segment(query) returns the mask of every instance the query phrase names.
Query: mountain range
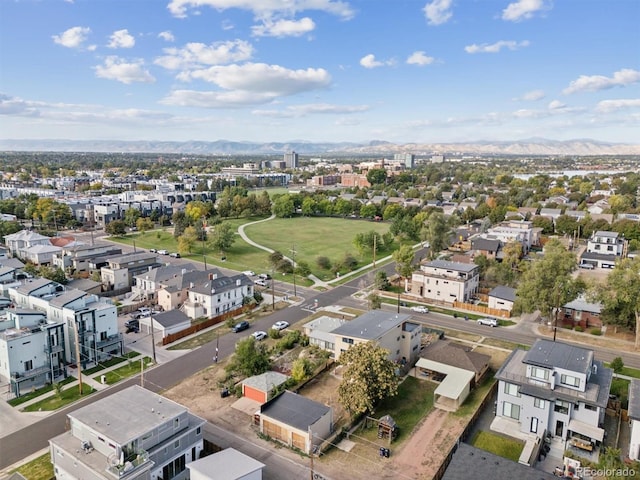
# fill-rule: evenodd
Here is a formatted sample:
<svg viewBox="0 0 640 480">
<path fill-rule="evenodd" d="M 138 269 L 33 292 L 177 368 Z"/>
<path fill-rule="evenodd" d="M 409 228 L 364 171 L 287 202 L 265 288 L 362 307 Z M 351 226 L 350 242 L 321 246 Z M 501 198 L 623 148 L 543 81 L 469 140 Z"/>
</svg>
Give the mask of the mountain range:
<svg viewBox="0 0 640 480">
<path fill-rule="evenodd" d="M 129 141 L 107 140 L 60 140 L 56 139 L 28 140 L 0 140 L 0 151 L 29 151 L 127 153 L 189 154 L 206 155 L 281 155 L 286 152 L 294 151 L 304 155 L 358 156 L 373 155 L 377 156 L 392 155 L 396 153 L 412 153 L 419 156 L 426 156 L 436 154 L 477 155 L 556 156 L 640 155 L 640 144 L 609 143 L 590 139 L 582 139 L 559 141 L 540 138 L 532 138 L 516 141 L 479 141 L 460 143 L 394 143 L 383 141 L 372 141 L 367 143 L 343 142 L 338 143 L 297 141 L 260 143 L 219 140 L 210 142 L 202 141 Z"/>
</svg>

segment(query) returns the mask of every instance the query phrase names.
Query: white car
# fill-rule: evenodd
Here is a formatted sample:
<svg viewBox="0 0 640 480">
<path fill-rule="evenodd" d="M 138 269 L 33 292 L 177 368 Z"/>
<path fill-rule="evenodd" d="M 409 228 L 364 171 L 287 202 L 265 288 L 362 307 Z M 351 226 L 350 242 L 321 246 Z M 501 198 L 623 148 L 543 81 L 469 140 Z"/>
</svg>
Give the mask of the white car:
<svg viewBox="0 0 640 480">
<path fill-rule="evenodd" d="M 247 276 L 251 277 L 256 276 L 256 273 L 252 271 L 248 270 L 250 271 L 243 271 L 242 273 Z"/>
<path fill-rule="evenodd" d="M 429 309 L 425 306 L 414 306 L 410 308 L 412 309 L 411 310 L 418 313 L 429 313 Z"/>
<path fill-rule="evenodd" d="M 268 282 L 266 280 L 260 279 L 256 279 L 254 283 L 259 286 L 266 287 L 268 286 Z"/>
<path fill-rule="evenodd" d="M 160 249 L 162 250 L 157 250 L 157 253 L 163 255 L 167 255 L 169 254 L 168 250 L 164 249 Z"/>
<path fill-rule="evenodd" d="M 481 318 L 477 320 L 478 325 L 483 325 L 487 326 L 496 327 L 498 326 L 498 322 L 495 318 Z"/>
<path fill-rule="evenodd" d="M 275 323 L 274 323 L 271 328 L 274 330 L 278 330 L 279 331 L 289 327 L 289 323 L 285 321 L 279 321 Z"/>
<path fill-rule="evenodd" d="M 263 331 L 257 331 L 251 334 L 251 335 L 256 341 L 260 341 L 266 338 L 267 337 L 267 333 Z"/>
</svg>

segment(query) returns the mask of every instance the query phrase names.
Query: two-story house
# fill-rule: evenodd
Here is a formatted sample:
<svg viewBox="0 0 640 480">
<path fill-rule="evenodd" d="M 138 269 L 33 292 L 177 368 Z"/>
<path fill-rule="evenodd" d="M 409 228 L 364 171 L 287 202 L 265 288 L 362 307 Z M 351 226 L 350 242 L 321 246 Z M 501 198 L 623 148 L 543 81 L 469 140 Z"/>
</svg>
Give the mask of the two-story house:
<svg viewBox="0 0 640 480">
<path fill-rule="evenodd" d="M 587 450 L 592 449 L 603 441 L 604 434 L 603 423 L 612 380 L 613 371 L 595 359 L 593 350 L 539 338 L 529 350 L 518 348 L 512 352 L 495 376 L 499 380 L 496 416 L 511 422 L 514 430 L 524 433 L 531 433 L 541 437 L 547 434 L 567 442 L 567 446 L 578 446 Z"/>
<path fill-rule="evenodd" d="M 157 304 L 157 293 L 163 285 L 176 284 L 178 278 L 183 276 L 187 272 L 196 270 L 195 266 L 191 263 L 182 265 L 170 265 L 161 266 L 134 276 L 134 280 L 132 288 L 132 299 L 137 300 L 150 300 Z M 169 310 L 167 307 L 165 310 Z"/>
<path fill-rule="evenodd" d="M 4 236 L 4 241 L 12 256 L 15 257 L 25 258 L 27 256 L 26 252 L 30 247 L 37 246 L 51 246 L 50 237 L 45 236 L 29 230 L 22 230 L 18 232 Z"/>
<path fill-rule="evenodd" d="M 419 270 L 413 272 L 411 289 L 412 293 L 428 300 L 453 304 L 455 302 L 467 302 L 478 293 L 480 268 L 476 265 L 442 260 L 435 260 L 420 266 Z"/>
<path fill-rule="evenodd" d="M 421 334 L 421 326 L 408 320 L 412 317 L 407 314 L 398 314 L 376 310 L 372 310 L 350 321 L 344 323 L 332 331 L 334 339 L 334 358 L 338 362 L 342 352 L 357 344 L 372 341 L 389 352 L 388 359 L 404 366 L 413 366 L 418 359 Z"/>
<path fill-rule="evenodd" d="M 623 258 L 627 252 L 627 242 L 618 232 L 606 231 L 595 231 L 588 240 L 586 251 L 581 255 L 580 265 L 590 265 L 597 268 L 614 268 L 616 260 Z"/>
<path fill-rule="evenodd" d="M 192 319 L 203 317 L 212 318 L 227 312 L 235 310 L 243 306 L 244 297 L 252 297 L 254 293 L 254 285 L 252 280 L 244 274 L 240 274 L 229 277 L 209 272 L 208 277 L 204 282 L 189 288 L 188 293 L 188 299 L 183 305 L 182 309 L 187 316 Z"/>
<path fill-rule="evenodd" d="M 56 479 L 120 480 L 184 480 L 190 478 L 186 465 L 200 458 L 203 448 L 203 428 L 206 421 L 190 412 L 183 406 L 139 386 L 132 386 L 69 413 L 69 430 L 49 440 L 51 460 Z"/>
<path fill-rule="evenodd" d="M 113 291 L 124 292 L 129 291 L 134 281 L 134 277 L 161 265 L 156 254 L 145 252 L 131 252 L 119 256 L 108 258 L 108 265 L 100 269 L 102 283 L 107 291 Z"/>
</svg>

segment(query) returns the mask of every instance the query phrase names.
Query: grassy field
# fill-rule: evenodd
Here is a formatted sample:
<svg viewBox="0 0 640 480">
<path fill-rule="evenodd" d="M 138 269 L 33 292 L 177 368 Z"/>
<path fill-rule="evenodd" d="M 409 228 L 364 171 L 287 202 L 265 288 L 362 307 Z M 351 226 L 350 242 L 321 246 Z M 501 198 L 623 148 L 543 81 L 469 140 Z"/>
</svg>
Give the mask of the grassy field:
<svg viewBox="0 0 640 480">
<path fill-rule="evenodd" d="M 385 415 L 390 415 L 395 421 L 399 428 L 399 433 L 396 442 L 409 438 L 414 428 L 428 413 L 433 407 L 434 391 L 437 385 L 431 382 L 423 382 L 413 377 L 409 376 L 398 386 L 398 394 L 394 397 L 386 399 L 376 406 L 375 411 L 375 417 L 379 418 Z M 370 441 L 377 441 L 377 426 L 373 426 L 358 434 Z"/>
<path fill-rule="evenodd" d="M 61 392 L 60 396 L 56 395 L 50 396 L 40 401 L 30 405 L 24 408 L 24 411 L 28 412 L 45 411 L 51 411 L 56 410 L 77 400 L 81 397 L 78 386 L 72 386 L 65 389 Z M 82 393 L 82 397 L 89 395 L 95 391 L 91 386 L 83 383 Z"/>
<path fill-rule="evenodd" d="M 517 462 L 523 449 L 524 445 L 522 442 L 495 434 L 491 432 L 481 431 L 476 435 L 471 444 L 476 447 L 507 459 Z"/>
<path fill-rule="evenodd" d="M 55 478 L 52 464 L 50 458 L 50 454 L 48 453 L 42 455 L 12 471 L 11 473 L 15 472 L 19 473 L 28 480 L 52 480 Z"/>
<path fill-rule="evenodd" d="M 316 263 L 317 256 L 326 256 L 334 263 L 339 261 L 348 253 L 352 254 L 361 265 L 372 262 L 372 254 L 361 257 L 353 244 L 354 237 L 358 233 L 364 233 L 373 230 L 381 234 L 386 233 L 390 227 L 386 224 L 366 221 L 322 217 L 318 218 L 299 217 L 290 219 L 276 219 L 246 227 L 245 233 L 252 239 L 287 256 L 291 256 L 291 251 L 295 244 L 296 261 L 306 261 L 315 275 L 324 280 L 334 279 L 334 275 L 329 271 L 319 268 Z M 378 252 L 378 257 L 386 256 L 390 252 Z"/>
</svg>

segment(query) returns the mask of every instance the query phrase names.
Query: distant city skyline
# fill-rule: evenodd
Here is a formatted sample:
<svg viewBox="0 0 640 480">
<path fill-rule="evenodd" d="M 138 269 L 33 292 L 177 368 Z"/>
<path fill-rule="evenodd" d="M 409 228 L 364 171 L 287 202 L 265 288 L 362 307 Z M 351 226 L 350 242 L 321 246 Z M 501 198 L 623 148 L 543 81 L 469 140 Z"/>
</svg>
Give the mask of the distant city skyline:
<svg viewBox="0 0 640 480">
<path fill-rule="evenodd" d="M 638 0 L 456 0 L 108 0 L 22 0 L 0 2 L 0 139 L 140 140 L 159 141 L 215 141 L 286 142 L 300 140 L 315 142 L 362 142 L 382 140 L 398 143 L 426 143 L 522 140 L 535 137 L 563 140 L 586 138 L 609 142 L 640 144 L 640 4 Z"/>
</svg>

